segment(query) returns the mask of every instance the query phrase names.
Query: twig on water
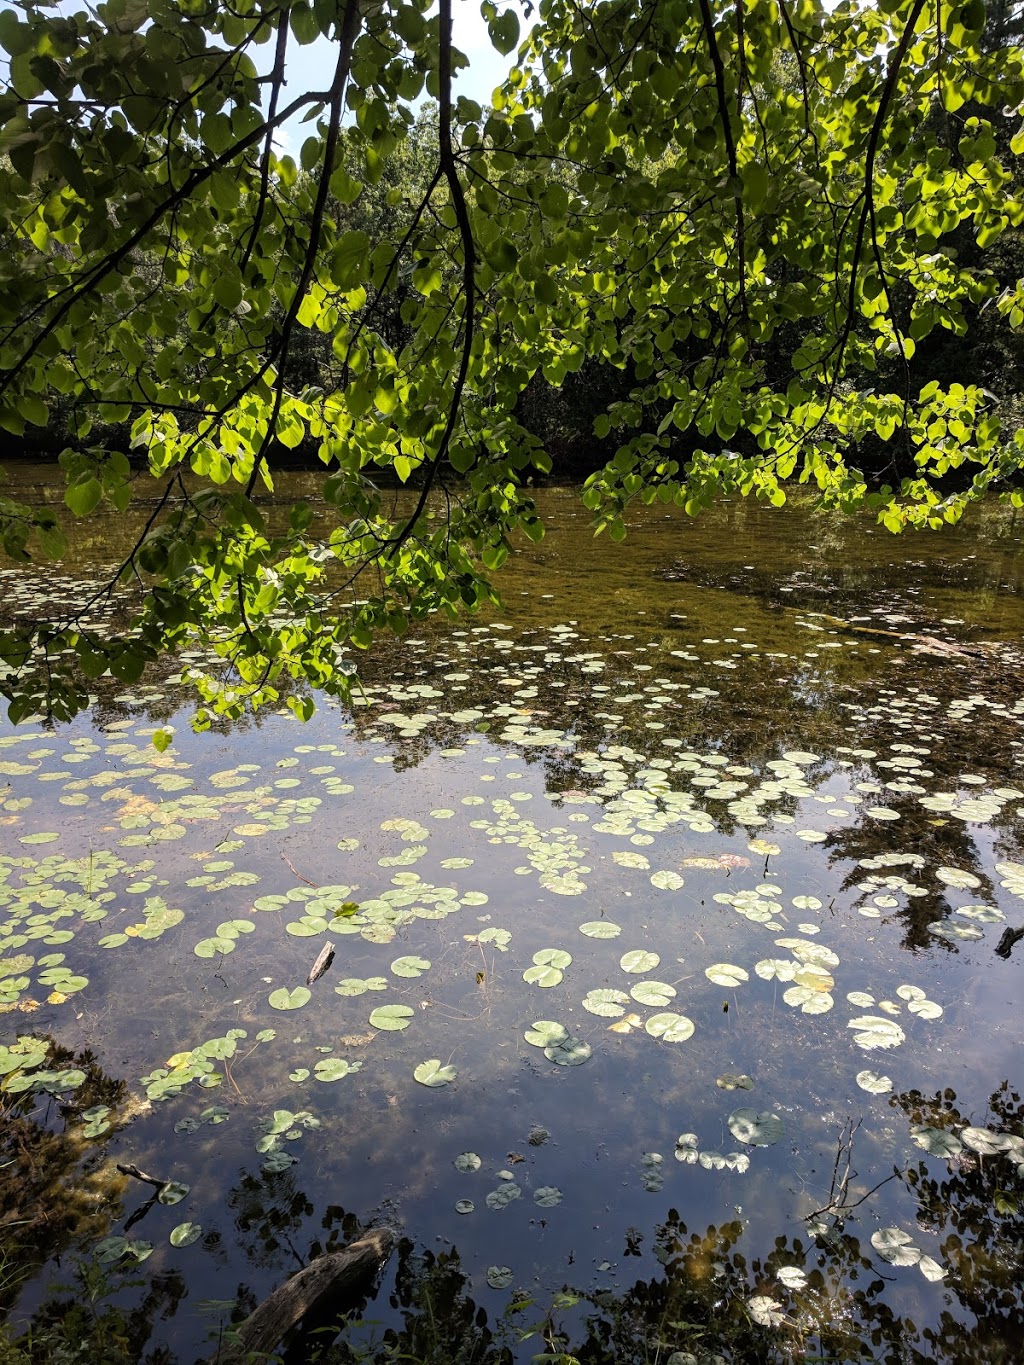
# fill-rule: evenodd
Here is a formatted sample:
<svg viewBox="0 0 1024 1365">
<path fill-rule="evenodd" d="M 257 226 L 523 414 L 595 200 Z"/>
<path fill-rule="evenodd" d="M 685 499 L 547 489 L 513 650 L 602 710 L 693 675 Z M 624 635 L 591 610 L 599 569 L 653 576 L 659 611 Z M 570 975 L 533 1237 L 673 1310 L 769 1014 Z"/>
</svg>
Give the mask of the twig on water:
<svg viewBox="0 0 1024 1365">
<path fill-rule="evenodd" d="M 285 853 L 281 851 L 280 856 L 298 880 L 315 889 L 319 889 L 320 885 L 306 878 L 299 873 Z"/>
</svg>

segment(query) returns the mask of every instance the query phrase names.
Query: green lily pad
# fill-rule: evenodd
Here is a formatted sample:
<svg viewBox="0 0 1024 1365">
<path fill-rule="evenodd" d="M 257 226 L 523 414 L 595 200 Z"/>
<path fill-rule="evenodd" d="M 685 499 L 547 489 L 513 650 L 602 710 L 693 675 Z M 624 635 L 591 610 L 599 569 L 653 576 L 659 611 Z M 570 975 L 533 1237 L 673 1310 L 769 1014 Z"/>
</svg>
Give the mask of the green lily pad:
<svg viewBox="0 0 1024 1365">
<path fill-rule="evenodd" d="M 624 1014 L 624 1005 L 629 1002 L 629 998 L 624 992 L 606 988 L 598 988 L 588 992 L 581 1002 L 584 1009 L 591 1013 L 602 1017 L 617 1018 Z"/>
<path fill-rule="evenodd" d="M 687 1017 L 673 1012 L 664 1012 L 653 1015 L 646 1021 L 645 1029 L 648 1034 L 663 1041 L 672 1043 L 686 1041 L 693 1035 L 695 1028 L 693 1021 Z"/>
<path fill-rule="evenodd" d="M 639 982 L 630 989 L 630 994 L 636 1002 L 644 1005 L 661 1008 L 668 1004 L 677 995 L 676 988 L 666 983 L 648 980 Z"/>
<path fill-rule="evenodd" d="M 329 1082 L 338 1080 L 361 1069 L 362 1062 L 351 1062 L 346 1059 L 331 1057 L 316 1063 L 314 1069 L 315 1080 Z"/>
<path fill-rule="evenodd" d="M 921 1251 L 913 1244 L 910 1235 L 895 1227 L 886 1227 L 876 1230 L 871 1236 L 871 1243 L 880 1257 L 888 1263 L 898 1266 L 912 1266 L 917 1264 L 921 1257 Z"/>
<path fill-rule="evenodd" d="M 454 1204 L 455 1211 L 461 1215 L 468 1215 L 475 1211 L 475 1205 L 473 1201 L 468 1199 L 460 1199 Z"/>
<path fill-rule="evenodd" d="M 418 956 L 405 956 L 395 959 L 391 964 L 391 971 L 397 976 L 408 978 L 414 978 L 419 976 L 430 969 L 431 964 L 429 960 Z"/>
<path fill-rule="evenodd" d="M 948 1130 L 925 1124 L 912 1124 L 909 1131 L 912 1141 L 931 1155 L 947 1160 L 960 1154 L 963 1150 L 963 1145 L 957 1135 Z"/>
<path fill-rule="evenodd" d="M 891 1019 L 875 1015 L 865 1015 L 849 1021 L 848 1027 L 857 1030 L 854 1035 L 854 1040 L 863 1050 L 889 1049 L 900 1045 L 906 1039 L 902 1028 Z"/>
<path fill-rule="evenodd" d="M 388 983 L 385 977 L 375 977 L 366 979 L 354 978 L 343 978 L 334 988 L 336 993 L 342 996 L 357 997 L 369 991 L 382 991 L 387 989 Z"/>
<path fill-rule="evenodd" d="M 544 1049 L 544 1056 L 558 1066 L 574 1066 L 584 1064 L 592 1056 L 592 1049 L 588 1044 L 579 1038 L 570 1036 L 560 1043 L 548 1045 Z"/>
<path fill-rule="evenodd" d="M 733 988 L 740 984 L 749 981 L 749 973 L 741 967 L 725 963 L 717 963 L 705 969 L 705 974 L 709 980 L 718 985 L 728 988 Z"/>
<path fill-rule="evenodd" d="M 748 1090 L 753 1089 L 754 1081 L 750 1076 L 740 1073 L 725 1073 L 716 1079 L 716 1085 L 721 1089 L 728 1091 L 739 1089 Z"/>
<path fill-rule="evenodd" d="M 685 884 L 684 878 L 679 874 L 670 870 L 658 870 L 651 874 L 650 883 L 657 889 L 672 891 L 681 889 Z"/>
<path fill-rule="evenodd" d="M 633 950 L 624 954 L 620 959 L 620 966 L 624 971 L 637 974 L 642 974 L 654 970 L 660 963 L 660 956 L 652 952 L 641 950 Z"/>
<path fill-rule="evenodd" d="M 880 1075 L 867 1069 L 858 1072 L 855 1079 L 858 1086 L 869 1093 L 876 1094 L 883 1094 L 891 1092 L 893 1088 L 891 1078 L 885 1075 Z"/>
<path fill-rule="evenodd" d="M 299 986 L 290 990 L 282 987 L 272 992 L 268 998 L 268 1002 L 272 1008 L 283 1011 L 298 1009 L 305 1005 L 311 998 L 311 992 L 306 986 Z"/>
<path fill-rule="evenodd" d="M 506 1181 L 487 1194 L 485 1201 L 488 1207 L 494 1210 L 504 1209 L 509 1204 L 521 1198 L 521 1188 L 513 1181 Z"/>
<path fill-rule="evenodd" d="M 963 1129 L 960 1136 L 964 1145 L 983 1156 L 994 1155 L 1009 1149 L 1012 1144 L 1012 1138 L 1007 1135 L 998 1134 L 987 1129 L 975 1126 L 968 1126 Z"/>
<path fill-rule="evenodd" d="M 190 1190 L 189 1186 L 177 1181 L 167 1181 L 160 1189 L 157 1196 L 159 1203 L 170 1206 L 176 1204 L 189 1195 Z"/>
<path fill-rule="evenodd" d="M 784 1123 L 778 1116 L 768 1111 L 758 1112 L 752 1108 L 740 1108 L 728 1117 L 728 1126 L 734 1137 L 738 1140 L 752 1146 L 770 1146 L 779 1141 L 784 1135 Z"/>
<path fill-rule="evenodd" d="M 552 1045 L 557 1045 L 568 1039 L 569 1035 L 564 1025 L 555 1021 L 542 1020 L 533 1022 L 531 1029 L 524 1032 L 524 1037 L 531 1045 L 543 1048 Z"/>
<path fill-rule="evenodd" d="M 567 968 L 572 962 L 571 954 L 563 950 L 550 948 L 537 951 L 533 955 L 534 964 L 540 966 L 550 966 L 560 970 Z"/>
<path fill-rule="evenodd" d="M 414 1017 L 414 1010 L 408 1006 L 397 1004 L 376 1007 L 369 1015 L 369 1022 L 372 1027 L 384 1031 L 401 1031 L 408 1027 L 409 1021 Z"/>
<path fill-rule="evenodd" d="M 550 988 L 559 984 L 563 979 L 563 972 L 555 966 L 535 965 L 523 972 L 523 980 L 529 984 L 533 984 L 541 988 Z"/>
<path fill-rule="evenodd" d="M 430 1059 L 416 1067 L 413 1073 L 415 1080 L 426 1087 L 439 1088 L 454 1081 L 457 1076 L 456 1068 L 450 1065 L 442 1065 L 439 1059 Z"/>
<path fill-rule="evenodd" d="M 172 1246 L 179 1248 L 188 1246 L 199 1240 L 203 1231 L 201 1225 L 193 1222 L 185 1222 L 175 1227 L 169 1235 L 169 1240 Z"/>
<path fill-rule="evenodd" d="M 592 920 L 579 925 L 579 931 L 588 937 L 599 939 L 611 939 L 619 936 L 622 931 L 620 926 L 609 920 Z"/>
<path fill-rule="evenodd" d="M 212 958 L 218 955 L 226 955 L 234 950 L 236 945 L 234 937 L 224 937 L 217 936 L 199 940 L 195 945 L 193 951 L 196 956 L 202 958 Z"/>
<path fill-rule="evenodd" d="M 510 1267 L 493 1265 L 488 1267 L 486 1274 L 487 1285 L 495 1289 L 503 1289 L 511 1285 L 513 1278 L 513 1273 Z"/>
<path fill-rule="evenodd" d="M 468 1151 L 462 1153 L 456 1157 L 453 1163 L 456 1169 L 462 1172 L 467 1173 L 475 1172 L 481 1168 L 482 1162 L 478 1154 Z"/>
<path fill-rule="evenodd" d="M 558 1205 L 563 1197 L 562 1192 L 559 1188 L 552 1186 L 544 1186 L 536 1189 L 533 1196 L 535 1204 L 541 1207 L 552 1207 Z"/>
</svg>

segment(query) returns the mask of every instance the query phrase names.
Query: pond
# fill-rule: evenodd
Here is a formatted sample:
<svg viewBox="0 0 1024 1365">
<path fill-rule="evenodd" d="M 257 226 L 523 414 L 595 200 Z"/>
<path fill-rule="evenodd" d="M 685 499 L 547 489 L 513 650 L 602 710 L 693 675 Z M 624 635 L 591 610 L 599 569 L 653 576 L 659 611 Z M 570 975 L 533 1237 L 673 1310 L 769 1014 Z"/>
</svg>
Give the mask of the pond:
<svg viewBox="0 0 1024 1365">
<path fill-rule="evenodd" d="M 366 659 L 352 708 L 326 701 L 306 725 L 284 712 L 196 736 L 176 676 L 187 655 L 131 688 L 105 681 L 90 713 L 67 725 L 0 726 L 0 1093 L 5 1121 L 0 1299 L 13 1334 L 57 1320 L 84 1291 L 116 1309 L 136 1359 L 193 1361 L 300 1264 L 380 1221 L 401 1231 L 376 1295 L 360 1305 L 330 1359 L 522 1361 L 567 1349 L 587 1361 L 789 1360 L 1019 1361 L 1024 1180 L 1019 926 L 1024 924 L 1023 521 L 992 507 L 942 536 L 901 537 L 795 506 L 724 505 L 695 523 L 666 508 L 637 509 L 624 545 L 594 539 L 571 489 L 538 491 L 548 537 L 516 554 L 498 577 L 506 610 L 424 627 Z M 132 526 L 114 519 L 80 535 L 59 574 L 0 570 L 6 613 L 39 611 L 96 583 Z M 15 468 L 18 496 L 55 497 L 48 469 Z M 155 1175 L 162 1193 L 114 1170 L 115 1161 Z M 150 739 L 169 724 L 174 742 L 161 753 Z M 307 1336 L 291 1358 L 319 1359 Z M 330 966 L 306 984 L 328 943 Z"/>
</svg>

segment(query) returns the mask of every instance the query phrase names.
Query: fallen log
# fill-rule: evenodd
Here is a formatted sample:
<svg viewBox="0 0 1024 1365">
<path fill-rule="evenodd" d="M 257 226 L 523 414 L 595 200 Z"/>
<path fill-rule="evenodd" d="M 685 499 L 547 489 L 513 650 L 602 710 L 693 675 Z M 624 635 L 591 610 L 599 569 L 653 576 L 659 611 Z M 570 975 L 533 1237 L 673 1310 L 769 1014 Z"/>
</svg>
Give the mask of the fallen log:
<svg viewBox="0 0 1024 1365">
<path fill-rule="evenodd" d="M 323 946 L 314 963 L 307 977 L 306 985 L 310 986 L 328 970 L 332 963 L 335 955 L 334 943 L 326 942 Z"/>
<path fill-rule="evenodd" d="M 1014 945 L 1024 937 L 1024 927 L 1007 927 L 1004 931 L 995 950 L 996 954 L 1005 960 L 1009 960 Z"/>
<path fill-rule="evenodd" d="M 320 1256 L 276 1289 L 240 1324 L 232 1328 L 209 1361 L 209 1365 L 235 1365 L 252 1357 L 259 1359 L 271 1353 L 287 1333 L 299 1320 L 329 1297 L 341 1297 L 359 1287 L 375 1274 L 390 1254 L 394 1241 L 394 1233 L 388 1227 L 369 1230 L 365 1235 L 342 1250 Z"/>
</svg>

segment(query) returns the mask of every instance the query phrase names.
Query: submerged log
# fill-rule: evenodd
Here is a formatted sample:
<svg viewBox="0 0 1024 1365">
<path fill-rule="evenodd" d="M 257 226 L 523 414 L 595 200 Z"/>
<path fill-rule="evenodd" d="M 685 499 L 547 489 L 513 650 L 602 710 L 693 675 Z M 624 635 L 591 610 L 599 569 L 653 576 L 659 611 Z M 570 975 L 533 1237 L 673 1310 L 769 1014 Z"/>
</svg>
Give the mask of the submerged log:
<svg viewBox="0 0 1024 1365">
<path fill-rule="evenodd" d="M 1004 931 L 995 950 L 996 954 L 1005 960 L 1009 960 L 1011 952 L 1016 943 L 1024 937 L 1024 927 L 1007 927 Z"/>
<path fill-rule="evenodd" d="M 390 1254 L 394 1241 L 394 1234 L 388 1227 L 369 1230 L 362 1238 L 340 1251 L 322 1255 L 274 1290 L 242 1323 L 230 1330 L 230 1340 L 225 1340 L 210 1359 L 209 1365 L 234 1365 L 250 1358 L 261 1358 L 273 1350 L 296 1323 L 330 1296 L 341 1297 L 358 1288 L 374 1275 Z"/>
</svg>

